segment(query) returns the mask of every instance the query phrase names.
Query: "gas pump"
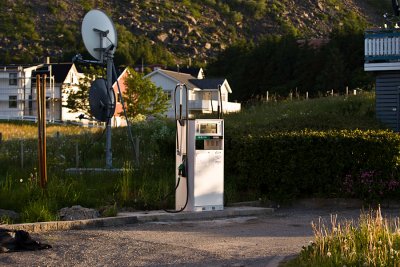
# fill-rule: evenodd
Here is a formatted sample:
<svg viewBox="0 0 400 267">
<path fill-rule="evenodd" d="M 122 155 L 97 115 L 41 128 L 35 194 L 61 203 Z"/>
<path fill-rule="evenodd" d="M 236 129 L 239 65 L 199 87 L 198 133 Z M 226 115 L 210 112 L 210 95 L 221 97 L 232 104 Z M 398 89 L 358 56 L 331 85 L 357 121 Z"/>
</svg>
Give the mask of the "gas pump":
<svg viewBox="0 0 400 267">
<path fill-rule="evenodd" d="M 176 90 L 180 89 L 179 119 L 175 111 L 176 123 L 176 179 L 175 202 L 175 212 L 184 211 L 198 211 L 223 210 L 224 180 L 224 121 L 220 117 L 217 119 L 189 119 L 188 106 L 188 91 L 186 85 L 179 83 L 175 89 L 175 97 L 176 95 Z M 186 117 L 182 118 L 182 99 L 183 89 L 186 89 L 185 116 Z M 217 111 L 220 112 L 219 106 Z"/>
</svg>

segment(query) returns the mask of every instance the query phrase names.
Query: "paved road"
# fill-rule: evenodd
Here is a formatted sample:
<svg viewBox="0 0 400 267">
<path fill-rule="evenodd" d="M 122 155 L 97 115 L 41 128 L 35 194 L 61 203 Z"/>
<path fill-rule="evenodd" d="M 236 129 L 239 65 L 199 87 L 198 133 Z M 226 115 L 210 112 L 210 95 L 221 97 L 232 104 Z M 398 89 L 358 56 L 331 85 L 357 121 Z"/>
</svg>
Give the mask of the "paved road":
<svg viewBox="0 0 400 267">
<path fill-rule="evenodd" d="M 312 239 L 311 221 L 318 221 L 319 216 L 328 221 L 331 213 L 338 214 L 339 218 L 347 219 L 358 218 L 360 211 L 356 209 L 337 211 L 330 209 L 281 209 L 272 214 L 256 217 L 243 217 L 205 221 L 164 222 L 137 224 L 119 227 L 85 230 L 73 230 L 42 233 L 32 235 L 38 240 L 53 245 L 52 249 L 41 251 L 0 254 L 0 266 L 163 266 L 167 265 L 178 266 L 275 266 L 286 256 L 298 254 L 303 245 L 307 245 Z M 400 214 L 397 210 L 390 210 L 391 214 Z"/>
</svg>

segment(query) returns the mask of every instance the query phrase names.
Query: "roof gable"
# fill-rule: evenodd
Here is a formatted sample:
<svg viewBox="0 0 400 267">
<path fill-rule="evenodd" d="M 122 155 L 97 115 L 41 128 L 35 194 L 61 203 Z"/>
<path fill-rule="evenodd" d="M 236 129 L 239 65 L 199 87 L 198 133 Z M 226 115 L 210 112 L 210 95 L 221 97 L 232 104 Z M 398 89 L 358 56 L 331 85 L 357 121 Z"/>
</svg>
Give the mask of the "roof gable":
<svg viewBox="0 0 400 267">
<path fill-rule="evenodd" d="M 54 77 L 55 83 L 64 83 L 64 82 L 67 77 L 67 76 L 74 64 L 72 63 L 53 63 L 55 64 L 43 65 L 45 66 L 39 68 L 34 71 L 33 76 L 37 72 L 42 74 L 46 74 L 50 75 L 50 68 L 48 67 L 51 67 L 51 72 Z"/>
<path fill-rule="evenodd" d="M 167 70 L 158 69 L 145 76 L 145 78 L 150 78 L 155 75 L 158 74 L 162 75 L 162 76 L 175 82 L 176 83 L 186 84 L 186 85 L 188 88 L 190 90 L 196 87 L 189 81 L 196 78 L 192 76 L 192 75 L 184 73 L 171 71 Z"/>
<path fill-rule="evenodd" d="M 226 79 L 224 78 L 216 78 L 212 79 L 193 79 L 189 81 L 197 87 L 195 88 L 198 88 L 202 90 L 217 90 L 219 86 L 224 87 L 226 87 L 226 90 L 230 93 L 232 93 L 232 91 Z"/>
<path fill-rule="evenodd" d="M 161 75 L 166 78 L 171 80 L 176 83 L 186 84 L 189 90 L 192 90 L 196 88 L 203 90 L 217 90 L 218 86 L 225 87 L 228 92 L 233 93 L 226 79 L 225 78 L 203 79 L 199 79 L 189 74 L 180 72 L 171 71 L 169 70 L 158 69 L 145 76 L 145 78 L 150 78 L 157 74 Z"/>
</svg>

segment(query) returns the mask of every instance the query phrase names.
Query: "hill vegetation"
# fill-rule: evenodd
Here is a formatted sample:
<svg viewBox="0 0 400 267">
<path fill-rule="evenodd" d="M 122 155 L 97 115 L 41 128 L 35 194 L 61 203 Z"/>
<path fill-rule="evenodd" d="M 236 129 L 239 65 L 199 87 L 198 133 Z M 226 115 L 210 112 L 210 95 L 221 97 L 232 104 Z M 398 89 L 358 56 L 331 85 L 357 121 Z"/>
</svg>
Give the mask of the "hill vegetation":
<svg viewBox="0 0 400 267">
<path fill-rule="evenodd" d="M 358 17 L 363 21 L 371 25 L 382 24 L 381 10 L 392 11 L 388 0 L 383 1 L 371 0 L 366 1 L 356 0 L 347 1 L 331 0 L 310 0 L 302 1 L 286 0 L 282 1 L 272 0 L 189 0 L 174 1 L 170 0 L 118 1 L 91 0 L 87 1 L 60 0 L 54 1 L 0 0 L 0 24 L 2 28 L 0 35 L 0 63 L 23 63 L 42 62 L 45 56 L 51 56 L 54 61 L 69 61 L 76 52 L 84 53 L 80 32 L 80 24 L 85 13 L 93 8 L 99 8 L 106 11 L 116 24 L 119 36 L 119 40 L 116 60 L 120 65 L 149 64 L 153 63 L 171 65 L 189 63 L 189 57 L 192 64 L 203 64 L 233 43 L 240 39 L 258 41 L 271 34 L 291 34 L 303 38 L 326 38 L 333 28 L 352 17 Z"/>
</svg>

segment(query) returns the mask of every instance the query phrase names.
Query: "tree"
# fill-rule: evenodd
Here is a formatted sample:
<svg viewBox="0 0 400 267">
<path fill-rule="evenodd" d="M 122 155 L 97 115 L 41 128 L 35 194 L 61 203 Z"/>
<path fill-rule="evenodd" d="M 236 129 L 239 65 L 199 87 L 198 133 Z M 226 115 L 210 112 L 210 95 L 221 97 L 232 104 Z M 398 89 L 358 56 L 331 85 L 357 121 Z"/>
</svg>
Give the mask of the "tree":
<svg viewBox="0 0 400 267">
<path fill-rule="evenodd" d="M 91 116 L 90 112 L 89 99 L 89 91 L 92 83 L 96 78 L 101 77 L 105 70 L 102 68 L 96 68 L 92 66 L 83 68 L 84 78 L 80 79 L 79 84 L 79 88 L 76 90 L 72 90 L 68 93 L 67 104 L 63 106 L 69 108 L 72 113 L 78 112 L 82 112 L 84 115 Z M 62 92 L 65 93 L 67 92 Z"/>
<path fill-rule="evenodd" d="M 169 103 L 168 99 L 167 94 L 165 94 L 161 87 L 158 87 L 154 84 L 148 79 L 143 77 L 144 76 L 130 68 L 128 70 L 128 76 L 125 82 L 126 90 L 123 94 L 124 99 L 127 110 L 127 117 L 131 119 L 137 119 L 141 115 L 147 117 L 152 115 L 157 116 L 161 115 L 167 111 Z"/>
</svg>

